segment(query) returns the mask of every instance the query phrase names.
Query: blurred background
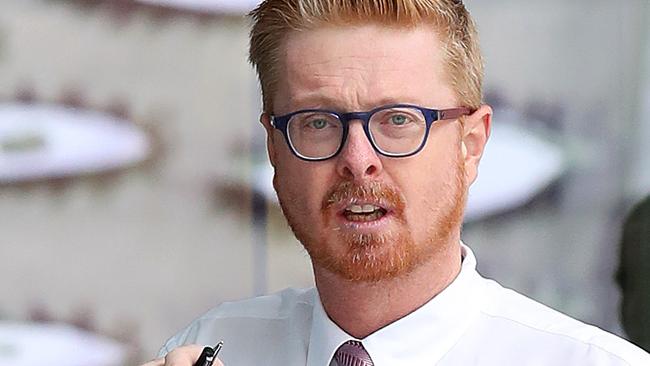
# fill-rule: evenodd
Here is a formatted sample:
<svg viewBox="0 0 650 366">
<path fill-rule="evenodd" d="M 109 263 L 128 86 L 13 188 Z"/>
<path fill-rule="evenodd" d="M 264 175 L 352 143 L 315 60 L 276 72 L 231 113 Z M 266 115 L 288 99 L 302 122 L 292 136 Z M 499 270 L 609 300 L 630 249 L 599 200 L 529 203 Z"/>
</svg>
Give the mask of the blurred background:
<svg viewBox="0 0 650 366">
<path fill-rule="evenodd" d="M 264 134 L 258 120 L 260 97 L 254 73 L 246 61 L 248 22 L 242 15 L 256 4 L 256 0 L 0 0 L 0 365 L 39 365 L 42 359 L 32 348 L 48 350 L 51 365 L 130 365 L 153 357 L 165 340 L 197 316 L 220 302 L 312 283 L 309 258 L 288 229 L 270 186 L 271 171 L 265 157 Z M 614 280 L 623 220 L 630 207 L 650 192 L 650 42 L 650 4 L 645 0 L 595 0 L 528 2 L 513 0 L 465 1 L 478 24 L 486 63 L 486 101 L 495 106 L 494 129 L 476 185 L 472 188 L 463 238 L 476 252 L 481 273 L 561 311 L 615 333 L 625 335 L 619 321 L 619 291 Z"/>
</svg>

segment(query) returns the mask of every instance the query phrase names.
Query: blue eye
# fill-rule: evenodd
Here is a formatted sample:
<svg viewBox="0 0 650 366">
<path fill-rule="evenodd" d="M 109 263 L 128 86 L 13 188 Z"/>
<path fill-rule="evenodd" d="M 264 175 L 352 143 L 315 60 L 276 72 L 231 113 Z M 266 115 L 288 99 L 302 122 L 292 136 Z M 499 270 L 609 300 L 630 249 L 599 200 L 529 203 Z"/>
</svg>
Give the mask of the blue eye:
<svg viewBox="0 0 650 366">
<path fill-rule="evenodd" d="M 401 114 L 397 114 L 399 115 L 395 115 L 391 116 L 390 121 L 393 125 L 403 125 L 407 123 L 408 122 L 408 118 L 405 115 Z"/>
<path fill-rule="evenodd" d="M 324 119 L 316 119 L 312 121 L 311 120 L 310 124 L 313 128 L 318 129 L 322 129 L 328 126 L 328 121 Z"/>
</svg>

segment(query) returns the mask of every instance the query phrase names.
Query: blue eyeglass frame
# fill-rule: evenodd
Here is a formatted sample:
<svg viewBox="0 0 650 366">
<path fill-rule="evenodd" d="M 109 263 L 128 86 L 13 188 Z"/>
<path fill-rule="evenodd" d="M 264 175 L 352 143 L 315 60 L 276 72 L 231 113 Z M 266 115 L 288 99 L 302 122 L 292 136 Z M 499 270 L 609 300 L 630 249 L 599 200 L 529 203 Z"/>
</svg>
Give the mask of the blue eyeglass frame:
<svg viewBox="0 0 650 366">
<path fill-rule="evenodd" d="M 374 150 L 381 155 L 389 157 L 397 158 L 413 156 L 421 151 L 425 145 L 428 138 L 430 128 L 433 123 L 437 121 L 455 119 L 459 118 L 464 115 L 468 115 L 472 113 L 471 109 L 466 107 L 462 107 L 447 109 L 431 109 L 409 104 L 392 104 L 378 107 L 366 112 L 355 112 L 339 113 L 334 111 L 322 109 L 308 109 L 300 110 L 281 116 L 270 116 L 272 126 L 282 132 L 287 144 L 294 155 L 299 158 L 306 161 L 322 161 L 330 159 L 338 155 L 345 145 L 348 135 L 350 122 L 354 120 L 360 120 L 365 134 Z M 405 154 L 392 154 L 384 151 L 377 147 L 369 131 L 369 122 L 372 116 L 376 113 L 390 108 L 410 108 L 419 110 L 425 118 L 426 130 L 424 137 L 419 147 L 412 152 Z M 343 127 L 343 133 L 340 145 L 334 153 L 329 156 L 319 158 L 312 158 L 304 156 L 297 152 L 291 142 L 288 132 L 288 123 L 293 116 L 302 113 L 316 113 L 314 112 L 325 113 L 335 116 L 340 120 Z"/>
</svg>

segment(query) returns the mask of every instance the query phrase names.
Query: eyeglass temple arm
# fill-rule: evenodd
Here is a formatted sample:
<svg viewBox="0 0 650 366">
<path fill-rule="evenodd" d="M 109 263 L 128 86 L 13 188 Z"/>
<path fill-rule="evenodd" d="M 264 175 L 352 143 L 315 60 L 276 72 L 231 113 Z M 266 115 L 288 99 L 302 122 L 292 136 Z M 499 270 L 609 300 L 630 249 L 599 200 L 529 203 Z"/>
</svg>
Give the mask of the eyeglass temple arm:
<svg viewBox="0 0 650 366">
<path fill-rule="evenodd" d="M 464 115 L 470 115 L 472 112 L 470 108 L 464 107 L 459 108 L 447 109 L 438 111 L 438 119 L 441 120 L 446 120 L 455 119 L 459 118 Z"/>
</svg>

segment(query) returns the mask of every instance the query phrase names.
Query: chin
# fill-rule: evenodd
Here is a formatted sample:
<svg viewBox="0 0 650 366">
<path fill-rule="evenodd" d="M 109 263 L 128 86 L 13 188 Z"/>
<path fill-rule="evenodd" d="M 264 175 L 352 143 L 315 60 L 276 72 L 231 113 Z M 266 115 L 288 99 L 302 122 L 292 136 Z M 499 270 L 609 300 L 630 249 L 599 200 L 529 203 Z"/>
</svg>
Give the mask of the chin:
<svg viewBox="0 0 650 366">
<path fill-rule="evenodd" d="M 315 266 L 319 266 L 345 280 L 367 282 L 377 282 L 402 276 L 412 271 L 418 259 L 416 254 L 418 251 L 412 239 L 402 234 L 346 234 L 338 237 L 336 241 L 338 250 L 332 250 L 333 245 L 327 245 L 310 251 L 310 255 Z"/>
</svg>

